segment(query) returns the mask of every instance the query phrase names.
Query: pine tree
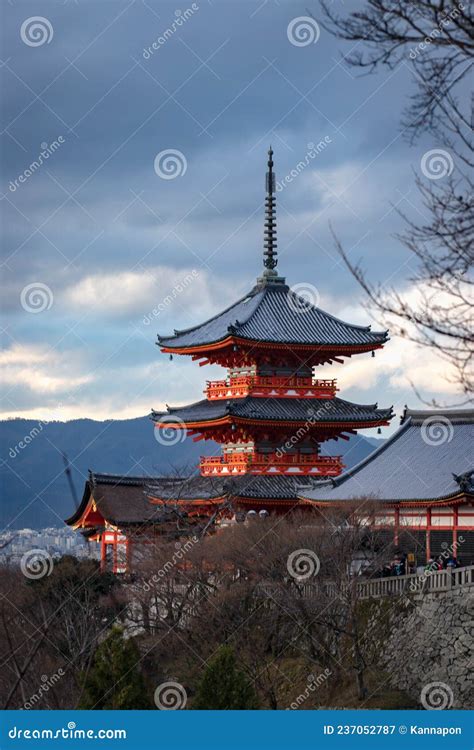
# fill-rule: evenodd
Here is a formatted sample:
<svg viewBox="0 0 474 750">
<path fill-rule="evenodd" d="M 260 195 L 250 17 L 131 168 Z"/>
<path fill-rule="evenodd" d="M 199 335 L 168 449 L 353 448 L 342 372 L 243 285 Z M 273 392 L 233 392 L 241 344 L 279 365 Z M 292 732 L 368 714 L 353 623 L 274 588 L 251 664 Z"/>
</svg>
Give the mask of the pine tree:
<svg viewBox="0 0 474 750">
<path fill-rule="evenodd" d="M 95 709 L 99 710 L 116 709 L 126 710 L 137 709 L 147 709 L 151 707 L 147 697 L 146 687 L 139 666 L 140 657 L 138 648 L 132 639 L 124 639 L 122 630 L 115 626 L 108 636 L 100 645 L 95 653 L 92 665 L 84 680 L 83 693 L 78 708 L 83 709 Z"/>
<path fill-rule="evenodd" d="M 244 672 L 238 668 L 234 650 L 228 646 L 221 646 L 215 656 L 209 663 L 205 670 L 197 691 L 196 697 L 193 703 L 193 709 L 210 710 L 246 710 L 258 708 L 258 700 L 255 690 Z"/>
</svg>

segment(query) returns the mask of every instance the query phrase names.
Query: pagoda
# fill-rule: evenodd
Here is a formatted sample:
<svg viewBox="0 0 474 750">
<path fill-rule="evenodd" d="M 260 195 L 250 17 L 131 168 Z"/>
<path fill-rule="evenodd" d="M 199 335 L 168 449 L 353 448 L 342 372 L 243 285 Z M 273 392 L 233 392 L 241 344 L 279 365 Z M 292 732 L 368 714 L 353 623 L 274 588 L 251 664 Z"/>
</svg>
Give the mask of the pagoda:
<svg viewBox="0 0 474 750">
<path fill-rule="evenodd" d="M 329 440 L 347 439 L 361 429 L 387 426 L 393 415 L 391 408 L 379 409 L 377 404 L 359 405 L 339 398 L 336 380 L 317 379 L 317 367 L 357 355 L 381 349 L 388 338 L 388 332 L 372 332 L 371 328 L 346 323 L 317 307 L 291 289 L 278 273 L 275 184 L 273 153 L 270 147 L 266 180 L 263 271 L 250 292 L 222 312 L 198 326 L 157 338 L 162 353 L 188 355 L 201 366 L 209 363 L 218 364 L 227 369 L 226 377 L 217 381 L 207 381 L 203 400 L 186 406 L 167 408 L 167 412 L 151 412 L 157 429 L 185 431 L 194 441 L 211 440 L 222 445 L 220 454 L 201 458 L 198 477 L 184 480 L 178 503 L 191 507 L 196 503 L 212 505 L 231 495 L 236 510 L 286 509 L 299 503 L 297 488 L 314 480 L 338 476 L 344 468 L 341 456 L 321 455 L 321 444 Z M 150 493 L 151 503 L 165 502 L 158 484 Z"/>
<path fill-rule="evenodd" d="M 203 401 L 151 414 L 157 429 L 176 430 L 192 435 L 194 440 L 211 440 L 222 445 L 219 455 L 202 457 L 198 470 L 189 476 L 137 477 L 90 472 L 80 505 L 66 523 L 100 546 L 101 569 L 121 574 L 131 567 L 134 547 L 162 538 L 175 539 L 187 534 L 203 535 L 226 519 L 242 520 L 248 512 L 286 512 L 296 507 L 310 513 L 351 503 L 356 497 L 372 497 L 379 506 L 372 520 L 388 542 L 419 561 L 452 550 L 466 565 L 472 558 L 474 547 L 474 491 L 471 448 L 474 423 L 474 410 L 421 412 L 406 410 L 401 428 L 374 453 L 344 474 L 341 456 L 322 456 L 320 448 L 324 441 L 346 439 L 360 429 L 385 426 L 393 416 L 391 408 L 379 409 L 376 404 L 358 405 L 339 398 L 336 381 L 317 379 L 317 367 L 384 347 L 388 334 L 343 322 L 297 295 L 277 272 L 274 160 L 270 149 L 266 187 L 264 268 L 253 289 L 230 307 L 199 326 L 157 340 L 164 353 L 189 355 L 202 365 L 212 361 L 228 369 L 225 379 L 207 382 Z"/>
</svg>

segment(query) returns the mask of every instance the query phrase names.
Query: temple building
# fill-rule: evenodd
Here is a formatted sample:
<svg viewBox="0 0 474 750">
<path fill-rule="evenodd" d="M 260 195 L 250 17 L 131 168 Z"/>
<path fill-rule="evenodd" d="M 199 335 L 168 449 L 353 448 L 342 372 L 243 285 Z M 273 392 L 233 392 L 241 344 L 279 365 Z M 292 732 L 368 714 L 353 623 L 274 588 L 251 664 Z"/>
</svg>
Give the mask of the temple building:
<svg viewBox="0 0 474 750">
<path fill-rule="evenodd" d="M 180 517 L 179 510 L 173 506 L 164 508 L 151 505 L 145 493 L 151 478 L 114 475 L 89 472 L 80 504 L 75 513 L 64 522 L 81 532 L 86 540 L 100 545 L 100 557 L 102 569 L 118 573 L 125 572 L 129 567 L 132 549 L 132 542 L 137 543 L 141 538 L 147 540 L 168 531 L 173 532 Z M 165 481 L 169 492 L 174 495 L 175 480 L 171 479 Z M 163 485 L 162 491 L 165 492 L 164 480 L 160 479 Z"/>
<path fill-rule="evenodd" d="M 344 441 L 362 429 L 387 427 L 393 417 L 392 408 L 379 408 L 377 404 L 361 405 L 340 398 L 337 381 L 318 378 L 318 367 L 380 350 L 388 340 L 387 332 L 347 323 L 326 312 L 289 287 L 278 271 L 273 153 L 270 148 L 266 181 L 263 269 L 251 291 L 205 323 L 157 339 L 162 352 L 171 356 L 188 355 L 201 366 L 212 362 L 228 370 L 222 380 L 206 382 L 202 401 L 151 413 L 157 430 L 185 433 L 195 441 L 210 440 L 217 444 L 216 455 L 202 457 L 192 476 L 134 478 L 90 473 L 79 509 L 66 522 L 100 545 L 103 568 L 121 572 L 127 567 L 133 543 L 165 533 L 173 534 L 183 520 L 201 529 L 244 518 L 247 513 L 285 513 L 297 509 L 314 511 L 358 497 L 372 497 L 381 503 L 381 512 L 376 520 L 381 530 L 398 540 L 401 528 L 414 530 L 426 556 L 439 548 L 440 531 L 459 544 L 459 530 L 471 528 L 472 492 L 464 478 L 459 486 L 451 474 L 464 475 L 468 470 L 466 425 L 472 437 L 473 413 L 464 412 L 453 421 L 455 440 L 445 455 L 428 442 L 420 445 L 420 415 L 408 411 L 400 431 L 372 456 L 345 474 L 342 456 L 323 455 L 321 447 L 327 440 Z"/>
<path fill-rule="evenodd" d="M 329 508 L 353 505 L 361 516 L 370 512 L 374 517 L 366 519 L 375 525 L 386 542 L 403 553 L 413 553 L 419 562 L 451 552 L 463 565 L 474 564 L 474 410 L 418 411 L 405 409 L 401 426 L 386 442 L 355 467 L 336 478 L 320 482 L 310 490 L 301 489 L 300 499 L 312 507 L 323 511 Z"/>
</svg>

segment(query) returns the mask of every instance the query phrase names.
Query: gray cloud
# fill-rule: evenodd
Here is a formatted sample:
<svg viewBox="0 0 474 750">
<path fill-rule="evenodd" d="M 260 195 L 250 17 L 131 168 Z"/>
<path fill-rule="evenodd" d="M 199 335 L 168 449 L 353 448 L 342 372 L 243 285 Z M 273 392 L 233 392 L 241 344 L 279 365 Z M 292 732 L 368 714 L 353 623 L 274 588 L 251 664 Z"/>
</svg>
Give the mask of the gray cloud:
<svg viewBox="0 0 474 750">
<path fill-rule="evenodd" d="M 407 253 L 391 236 L 401 223 L 389 204 L 398 203 L 408 213 L 420 209 L 413 191 L 403 198 L 413 183 L 412 168 L 419 163 L 420 150 L 412 148 L 399 136 L 398 124 L 408 76 L 403 66 L 390 75 L 353 80 L 341 61 L 339 45 L 322 30 L 318 43 L 300 49 L 290 44 L 285 31 L 291 18 L 307 12 L 292 2 L 201 0 L 197 11 L 147 60 L 142 54 L 176 19 L 174 2 L 96 2 L 77 3 L 42 2 L 41 12 L 55 28 L 52 43 L 32 48 L 22 42 L 19 31 L 24 19 L 39 13 L 37 3 L 27 2 L 4 7 L 2 76 L 6 95 L 2 115 L 4 256 L 6 345 L 44 346 L 60 353 L 66 348 L 75 353 L 75 368 L 89 373 L 92 360 L 103 373 L 120 367 L 122 378 L 102 376 L 84 384 L 83 413 L 93 414 L 96 403 L 121 402 L 149 376 L 148 366 L 160 367 L 163 361 L 154 345 L 155 333 L 189 325 L 213 313 L 251 286 L 261 267 L 263 198 L 266 149 L 270 140 L 275 148 L 277 179 L 291 173 L 312 143 L 328 137 L 331 143 L 277 196 L 280 264 L 290 283 L 310 278 L 331 302 L 335 315 L 360 296 L 352 280 L 338 263 L 327 224 L 330 219 L 352 256 L 363 258 L 373 278 L 388 278 L 401 285 L 407 277 Z M 140 321 L 184 272 L 195 267 L 200 273 L 199 294 L 179 300 L 146 328 Z M 25 313 L 19 302 L 22 288 L 36 280 L 47 284 L 54 293 L 54 306 L 38 316 Z M 160 179 L 153 167 L 157 152 L 176 148 L 186 156 L 186 174 L 173 180 Z M 8 413 L 33 411 L 43 399 L 20 383 L 4 404 Z M 63 135 L 65 142 L 13 192 L 9 186 L 37 157 L 44 145 Z M 117 303 L 121 281 L 137 293 L 137 300 Z M 154 404 L 165 399 L 165 382 L 158 382 Z M 149 282 L 156 268 L 160 268 L 160 283 Z M 174 364 L 175 371 L 188 372 L 189 364 Z M 107 283 L 115 296 L 107 307 Z M 93 305 L 86 289 L 98 296 Z M 193 384 L 204 375 L 198 369 Z"/>
</svg>

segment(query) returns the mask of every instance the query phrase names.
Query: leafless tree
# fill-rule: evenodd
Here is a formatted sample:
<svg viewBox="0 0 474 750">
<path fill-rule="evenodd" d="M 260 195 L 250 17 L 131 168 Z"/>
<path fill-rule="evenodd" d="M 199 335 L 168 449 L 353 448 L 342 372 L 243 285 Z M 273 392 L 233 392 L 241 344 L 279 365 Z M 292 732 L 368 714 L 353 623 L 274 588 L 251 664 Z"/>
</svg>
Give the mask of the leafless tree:
<svg viewBox="0 0 474 750">
<path fill-rule="evenodd" d="M 203 669 L 222 643 L 233 645 L 241 668 L 247 672 L 265 706 L 274 709 L 289 707 L 306 686 L 310 675 L 325 672 L 331 676 L 307 697 L 302 707 L 332 706 L 342 688 L 363 699 L 373 680 L 368 678 L 375 656 L 365 629 L 355 564 L 370 564 L 372 573 L 381 568 L 391 551 L 381 545 L 373 526 L 367 523 L 374 513 L 369 497 L 341 510 L 317 511 L 287 517 L 271 516 L 217 527 L 213 534 L 176 536 L 163 534 L 139 548 L 133 571 L 122 578 L 101 572 L 94 561 L 79 563 L 68 557 L 56 563 L 51 575 L 31 581 L 17 570 L 7 568 L 0 578 L 0 703 L 7 708 L 25 707 L 39 690 L 42 675 L 51 676 L 61 668 L 61 680 L 36 702 L 34 708 L 71 708 L 77 706 L 94 651 L 118 618 L 129 636 L 136 637 L 149 685 L 176 678 L 189 689 L 190 704 Z"/>
<path fill-rule="evenodd" d="M 370 652 L 360 614 L 360 593 L 354 568 L 354 561 L 372 566 L 372 573 L 386 562 L 393 551 L 380 542 L 373 526 L 367 524 L 367 519 L 373 512 L 371 501 L 367 499 L 356 505 L 364 508 L 363 513 L 356 513 L 354 508 L 346 506 L 344 510 L 295 516 L 290 519 L 257 519 L 225 529 L 203 542 L 204 556 L 214 585 L 194 608 L 186 630 L 186 644 L 206 661 L 221 643 L 230 643 L 236 648 L 240 661 L 270 708 L 283 708 L 293 701 L 295 686 L 294 672 L 291 680 L 286 677 L 284 663 L 298 664 L 299 677 L 326 670 L 333 678 L 312 697 L 312 705 L 330 705 L 331 690 L 355 678 L 356 691 L 360 701 L 367 695 L 366 674 L 373 664 L 374 655 Z M 290 683 L 293 694 L 285 692 L 285 679 Z"/>
<path fill-rule="evenodd" d="M 162 534 L 138 545 L 134 554 L 132 575 L 126 585 L 127 596 L 129 603 L 127 621 L 137 633 L 143 632 L 150 635 L 163 634 L 174 628 L 183 629 L 189 621 L 200 599 L 215 590 L 217 585 L 213 569 L 206 558 L 207 550 L 202 543 L 201 524 L 191 525 L 178 538 L 174 532 L 169 535 Z"/>
<path fill-rule="evenodd" d="M 422 175 L 415 176 L 426 218 L 422 223 L 411 220 L 398 211 L 405 222 L 405 230 L 397 236 L 417 260 L 417 271 L 409 280 L 418 294 L 418 300 L 409 300 L 407 296 L 381 284 L 372 284 L 359 264 L 352 262 L 336 237 L 336 246 L 346 265 L 366 293 L 369 306 L 385 321 L 389 320 L 393 332 L 422 346 L 434 348 L 455 372 L 452 377 L 464 402 L 471 401 L 473 390 L 473 317 L 474 201 L 471 171 L 474 164 L 472 128 L 472 95 L 468 85 L 472 71 L 474 48 L 474 25 L 471 5 L 466 2 L 439 2 L 432 0 L 366 0 L 359 10 L 343 15 L 329 0 L 320 0 L 323 26 L 337 37 L 351 43 L 351 51 L 346 58 L 347 63 L 363 72 L 372 72 L 384 67 L 391 69 L 403 64 L 411 69 L 415 87 L 402 118 L 403 132 L 413 141 L 426 131 L 430 131 L 441 151 L 428 157 Z"/>
<path fill-rule="evenodd" d="M 4 567 L 0 573 L 0 701 L 3 708 L 71 708 L 76 706 L 79 699 L 84 674 L 89 667 L 95 648 L 123 607 L 114 590 L 119 584 L 109 576 L 100 575 L 98 565 L 90 560 L 80 563 L 72 558 L 65 557 L 55 565 L 51 573 L 37 580 L 26 577 L 15 567 Z"/>
</svg>

